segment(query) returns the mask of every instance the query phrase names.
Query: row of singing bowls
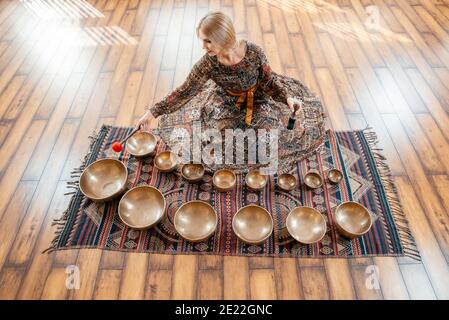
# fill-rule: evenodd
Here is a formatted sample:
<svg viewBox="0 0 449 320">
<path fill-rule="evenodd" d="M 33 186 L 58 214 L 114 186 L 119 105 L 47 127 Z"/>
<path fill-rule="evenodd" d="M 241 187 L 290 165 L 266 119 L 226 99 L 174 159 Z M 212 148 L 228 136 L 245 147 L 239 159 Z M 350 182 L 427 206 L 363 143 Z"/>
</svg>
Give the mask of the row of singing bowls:
<svg viewBox="0 0 449 320">
<path fill-rule="evenodd" d="M 304 181 L 305 185 L 313 189 L 321 187 L 323 183 L 323 179 L 319 173 L 318 171 L 312 170 L 305 174 Z M 339 170 L 334 168 L 328 171 L 328 179 L 330 183 L 335 184 L 339 183 L 342 180 L 343 176 L 342 172 Z"/>
</svg>

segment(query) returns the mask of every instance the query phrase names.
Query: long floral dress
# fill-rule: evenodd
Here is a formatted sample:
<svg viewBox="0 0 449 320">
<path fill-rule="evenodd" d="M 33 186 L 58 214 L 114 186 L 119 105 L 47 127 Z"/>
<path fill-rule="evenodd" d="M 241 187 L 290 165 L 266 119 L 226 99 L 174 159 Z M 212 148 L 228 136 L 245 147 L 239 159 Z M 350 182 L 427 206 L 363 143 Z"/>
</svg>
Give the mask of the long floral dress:
<svg viewBox="0 0 449 320">
<path fill-rule="evenodd" d="M 223 137 L 223 146 L 225 141 L 224 129 L 240 129 L 245 130 L 249 128 L 270 130 L 278 128 L 278 162 L 277 173 L 291 172 L 295 162 L 302 159 L 318 148 L 322 143 L 325 132 L 325 116 L 321 102 L 305 85 L 298 80 L 272 72 L 262 48 L 245 39 L 246 45 L 246 50 L 244 58 L 236 64 L 230 66 L 220 63 L 217 59 L 206 54 L 196 63 L 184 83 L 163 99 L 150 108 L 151 113 L 156 117 L 160 116 L 157 132 L 169 147 L 174 148 L 186 143 L 191 138 L 186 136 L 192 133 L 193 123 L 201 123 L 202 132 L 208 128 L 214 128 L 220 131 Z M 244 102 L 242 108 L 238 109 L 236 105 L 237 98 L 227 92 L 243 92 L 254 86 L 258 82 L 258 88 L 254 93 L 253 113 L 249 126 L 245 121 L 246 110 Z M 226 163 L 223 155 L 223 162 L 217 161 L 210 164 L 205 164 L 207 171 L 215 171 L 222 168 L 229 168 L 238 173 L 244 173 L 253 168 L 262 167 L 267 163 L 250 163 L 246 157 L 244 164 Z M 295 130 L 287 130 L 287 123 L 291 110 L 287 103 L 287 97 L 297 97 L 302 101 L 303 106 L 296 116 Z M 249 146 L 245 144 L 245 152 Z M 267 140 L 271 137 L 267 135 Z"/>
</svg>

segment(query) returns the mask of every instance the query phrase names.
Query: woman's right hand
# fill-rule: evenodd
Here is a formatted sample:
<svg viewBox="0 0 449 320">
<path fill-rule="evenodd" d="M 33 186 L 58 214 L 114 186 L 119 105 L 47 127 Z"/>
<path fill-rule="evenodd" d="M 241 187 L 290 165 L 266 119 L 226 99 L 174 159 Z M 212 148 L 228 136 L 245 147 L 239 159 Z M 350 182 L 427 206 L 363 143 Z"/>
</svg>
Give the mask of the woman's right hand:
<svg viewBox="0 0 449 320">
<path fill-rule="evenodd" d="M 137 128 L 139 130 L 143 130 L 148 128 L 149 127 L 149 123 L 152 118 L 154 118 L 152 114 L 148 109 L 141 117 L 137 122 L 135 128 Z"/>
</svg>

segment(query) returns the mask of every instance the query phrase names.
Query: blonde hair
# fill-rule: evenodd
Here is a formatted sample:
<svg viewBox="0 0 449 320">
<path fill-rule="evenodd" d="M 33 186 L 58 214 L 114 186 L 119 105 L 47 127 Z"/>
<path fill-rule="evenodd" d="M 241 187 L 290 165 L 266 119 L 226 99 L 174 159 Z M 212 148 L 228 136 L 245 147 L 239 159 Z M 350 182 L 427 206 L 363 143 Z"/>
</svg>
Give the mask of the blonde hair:
<svg viewBox="0 0 449 320">
<path fill-rule="evenodd" d="M 215 12 L 210 12 L 201 19 L 197 27 L 197 35 L 198 37 L 200 28 L 202 31 L 212 42 L 225 49 L 235 49 L 238 45 L 237 39 L 235 31 L 232 20 L 228 16 L 222 12 L 218 11 L 213 11 Z"/>
</svg>

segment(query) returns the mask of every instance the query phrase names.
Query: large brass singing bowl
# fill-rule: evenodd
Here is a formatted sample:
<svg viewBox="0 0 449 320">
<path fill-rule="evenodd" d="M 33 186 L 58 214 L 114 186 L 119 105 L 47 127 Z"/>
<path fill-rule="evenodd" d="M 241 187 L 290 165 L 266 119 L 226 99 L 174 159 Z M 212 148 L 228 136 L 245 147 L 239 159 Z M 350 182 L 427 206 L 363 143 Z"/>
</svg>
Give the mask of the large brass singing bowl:
<svg viewBox="0 0 449 320">
<path fill-rule="evenodd" d="M 324 236 L 326 232 L 327 228 L 325 219 L 322 216 L 316 209 L 309 207 L 297 207 L 290 212 L 287 217 L 286 222 L 286 226 L 289 233 L 294 239 L 301 243 L 306 244 L 311 244 L 320 241 Z"/>
<path fill-rule="evenodd" d="M 126 146 L 127 152 L 136 157 L 145 157 L 154 154 L 157 144 L 157 138 L 152 134 L 148 132 L 138 131 L 131 136 L 127 141 Z"/>
<path fill-rule="evenodd" d="M 212 179 L 213 183 L 213 184 L 217 190 L 222 191 L 228 191 L 230 190 L 235 186 L 236 182 L 236 177 L 235 173 L 230 170 L 226 169 L 222 169 L 215 172 Z"/>
<path fill-rule="evenodd" d="M 277 183 L 279 188 L 286 191 L 290 191 L 294 189 L 295 188 L 297 184 L 297 180 L 295 176 L 291 174 L 285 173 L 278 176 Z"/>
<path fill-rule="evenodd" d="M 217 214 L 212 206 L 204 201 L 195 200 L 183 204 L 176 212 L 174 218 L 174 226 L 179 235 L 188 241 L 195 242 L 203 241 L 210 237 L 215 231 L 217 226 L 218 220 Z"/>
<path fill-rule="evenodd" d="M 266 186 L 268 179 L 266 175 L 261 174 L 259 170 L 255 170 L 248 172 L 245 178 L 246 185 L 251 189 L 254 190 L 261 190 Z"/>
<path fill-rule="evenodd" d="M 340 182 L 342 180 L 343 176 L 342 172 L 339 170 L 334 168 L 334 169 L 329 170 L 328 175 L 328 179 L 332 184 L 336 184 Z"/>
<path fill-rule="evenodd" d="M 360 204 L 355 202 L 350 201 L 340 204 L 336 209 L 334 215 L 334 221 L 338 231 L 340 234 L 348 238 L 355 238 L 361 236 L 369 231 L 372 225 L 372 219 L 370 214 L 366 208 Z"/>
<path fill-rule="evenodd" d="M 173 171 L 176 167 L 178 162 L 178 158 L 173 152 L 169 151 L 164 151 L 160 153 L 154 158 L 154 164 L 157 169 L 162 172 L 169 172 Z"/>
<path fill-rule="evenodd" d="M 127 169 L 121 161 L 114 159 L 102 159 L 94 162 L 85 169 L 81 175 L 79 183 L 81 192 L 87 197 L 94 201 L 107 201 L 111 200 L 120 194 L 125 190 L 128 174 Z"/>
<path fill-rule="evenodd" d="M 190 182 L 196 182 L 200 181 L 203 177 L 205 172 L 205 168 L 204 165 L 200 164 L 184 164 L 181 169 L 181 176 Z"/>
<path fill-rule="evenodd" d="M 256 205 L 248 205 L 238 210 L 234 216 L 232 222 L 232 227 L 234 232 L 240 240 L 248 244 L 258 244 L 262 243 L 269 238 L 273 231 L 273 220 L 271 215 L 268 211 L 261 207 Z"/>
<path fill-rule="evenodd" d="M 126 225 L 132 228 L 141 230 L 149 228 L 160 222 L 164 215 L 166 206 L 166 202 L 162 193 L 156 188 L 149 186 L 138 186 L 127 191 L 120 201 L 118 208 L 119 217 Z"/>
<path fill-rule="evenodd" d="M 306 186 L 313 189 L 321 187 L 323 183 L 323 180 L 321 176 L 318 172 L 313 171 L 309 171 L 305 176 L 304 178 L 304 182 Z"/>
</svg>

